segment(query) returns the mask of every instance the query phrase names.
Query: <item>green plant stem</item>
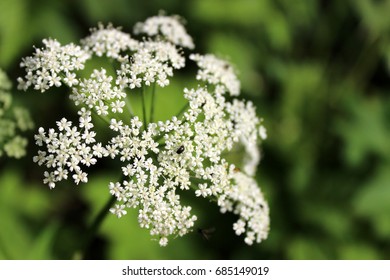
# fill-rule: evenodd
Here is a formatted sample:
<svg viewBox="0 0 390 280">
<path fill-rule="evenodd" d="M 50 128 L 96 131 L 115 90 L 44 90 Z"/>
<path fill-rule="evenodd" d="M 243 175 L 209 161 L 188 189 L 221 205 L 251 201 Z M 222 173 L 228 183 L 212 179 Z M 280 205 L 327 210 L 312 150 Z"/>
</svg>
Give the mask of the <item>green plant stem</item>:
<svg viewBox="0 0 390 280">
<path fill-rule="evenodd" d="M 151 109 L 150 112 L 150 118 L 149 122 L 152 123 L 154 121 L 154 117 L 155 101 L 155 97 L 156 83 L 153 84 L 152 93 Z"/>
<path fill-rule="evenodd" d="M 127 109 L 131 117 L 134 117 L 134 112 L 132 108 L 129 96 L 129 94 L 126 90 L 126 99 L 125 101 Z"/>
<path fill-rule="evenodd" d="M 178 114 L 175 115 L 178 117 L 179 117 L 188 109 L 189 105 L 189 103 L 186 103 L 178 113 Z"/>
<path fill-rule="evenodd" d="M 143 86 L 141 91 L 142 105 L 143 117 L 144 129 L 146 130 L 147 125 L 146 114 L 145 97 L 145 87 Z"/>
<path fill-rule="evenodd" d="M 110 120 L 105 116 L 97 114 L 94 110 L 92 112 L 99 118 L 104 122 L 109 125 L 110 125 Z"/>
<path fill-rule="evenodd" d="M 89 247 L 93 239 L 93 238 L 109 212 L 109 209 L 112 207 L 116 200 L 116 196 L 110 196 L 109 200 L 106 203 L 101 209 L 93 221 L 91 225 L 88 229 L 86 233 L 84 241 L 82 245 L 81 258 L 84 258 Z"/>
</svg>

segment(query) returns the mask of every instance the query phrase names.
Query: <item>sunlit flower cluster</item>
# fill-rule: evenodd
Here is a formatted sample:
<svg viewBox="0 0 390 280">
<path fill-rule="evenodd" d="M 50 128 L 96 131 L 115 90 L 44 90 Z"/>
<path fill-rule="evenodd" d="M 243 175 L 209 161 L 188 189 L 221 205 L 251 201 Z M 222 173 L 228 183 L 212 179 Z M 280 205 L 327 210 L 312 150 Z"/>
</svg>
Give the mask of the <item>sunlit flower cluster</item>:
<svg viewBox="0 0 390 280">
<path fill-rule="evenodd" d="M 57 130 L 53 129 L 45 131 L 41 126 L 35 136 L 36 145 L 46 148 L 48 150 L 39 150 L 37 155 L 32 159 L 40 165 L 45 165 L 50 171 L 44 171 L 45 178 L 43 182 L 51 188 L 55 187 L 56 182 L 67 179 L 70 173 L 72 178 L 77 185 L 81 182 L 86 183 L 88 180 L 87 173 L 82 171 L 80 164 L 88 167 L 95 164 L 98 158 L 108 155 L 108 152 L 100 143 L 92 144 L 96 142 L 95 138 L 96 134 L 92 129 L 94 127 L 91 121 L 91 112 L 82 108 L 79 112 L 80 117 L 78 126 L 73 126 L 71 121 L 64 118 L 57 122 Z"/>
<path fill-rule="evenodd" d="M 0 158 L 5 154 L 9 157 L 20 158 L 26 154 L 26 147 L 28 142 L 26 138 L 21 136 L 21 133 L 32 129 L 34 125 L 28 111 L 24 108 L 19 106 L 15 106 L 12 101 L 11 87 L 11 83 L 3 70 L 0 69 Z"/>
<path fill-rule="evenodd" d="M 191 36 L 189 36 L 182 23 L 182 19 L 177 16 L 173 16 L 169 17 L 162 15 L 148 18 L 145 22 L 139 22 L 135 25 L 134 30 L 134 34 L 145 34 L 151 37 L 162 36 L 164 40 L 166 40 L 178 46 L 179 46 L 191 49 L 195 47 Z"/>
<path fill-rule="evenodd" d="M 193 191 L 196 197 L 208 199 L 217 203 L 222 213 L 232 212 L 239 217 L 232 227 L 237 235 L 245 234 L 244 240 L 249 245 L 266 239 L 269 231 L 269 209 L 261 191 L 253 177 L 260 159 L 258 144 L 268 136 L 261 120 L 256 115 L 256 109 L 252 103 L 236 99 L 240 92 L 240 83 L 232 66 L 227 62 L 212 55 L 191 54 L 186 57 L 182 48 L 193 49 L 194 44 L 178 17 L 172 17 L 160 15 L 135 24 L 134 34 L 142 37 L 135 37 L 111 26 L 100 25 L 87 37 L 81 40 L 80 45 L 72 44 L 61 46 L 56 40 L 44 40 L 44 48 L 35 50 L 34 56 L 25 58 L 21 64 L 27 74 L 19 80 L 19 87 L 26 90 L 31 87 L 36 90 L 45 91 L 51 87 L 64 84 L 70 88 L 70 98 L 79 108 L 79 121 L 77 125 L 64 118 L 56 122 L 58 128 L 46 130 L 41 127 L 35 137 L 36 144 L 41 148 L 33 160 L 39 164 L 48 168 L 44 173 L 44 183 L 53 189 L 59 181 L 71 178 L 76 184 L 88 182 L 88 175 L 86 169 L 103 158 L 116 159 L 122 164 L 122 179 L 109 183 L 109 191 L 118 201 L 109 211 L 121 218 L 132 208 L 138 209 L 138 221 L 141 227 L 148 229 L 151 235 L 158 239 L 161 246 L 167 245 L 169 237 L 182 236 L 191 231 L 197 219 L 190 206 L 182 202 L 180 192 Z M 192 75 L 199 83 L 197 87 L 187 86 L 179 93 L 185 98 L 186 104 L 179 113 L 166 120 L 154 120 L 146 114 L 144 96 L 147 88 L 151 86 L 153 95 L 158 93 L 158 89 L 169 85 L 176 71 L 185 67 L 186 59 L 195 61 L 199 69 Z M 88 74 L 81 74 L 87 62 L 97 56 L 109 58 L 113 68 L 98 67 Z M 99 133 L 93 123 L 97 117 L 103 119 L 111 131 L 110 140 L 104 144 L 96 140 Z M 142 97 L 142 115 L 134 115 L 132 97 Z M 233 161 L 228 155 L 234 152 L 240 155 Z"/>
</svg>

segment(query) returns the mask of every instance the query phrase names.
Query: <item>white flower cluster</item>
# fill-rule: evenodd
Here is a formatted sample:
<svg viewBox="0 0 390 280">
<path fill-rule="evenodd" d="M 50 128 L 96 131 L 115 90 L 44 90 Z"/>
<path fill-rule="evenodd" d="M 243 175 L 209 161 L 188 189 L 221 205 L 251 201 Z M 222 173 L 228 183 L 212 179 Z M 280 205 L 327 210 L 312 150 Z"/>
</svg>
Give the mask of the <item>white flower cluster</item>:
<svg viewBox="0 0 390 280">
<path fill-rule="evenodd" d="M 5 154 L 9 157 L 13 157 L 18 159 L 26 155 L 26 147 L 28 142 L 26 138 L 21 136 L 20 133 L 27 131 L 32 129 L 34 125 L 28 112 L 25 108 L 18 106 L 14 106 L 12 100 L 12 95 L 10 91 L 12 86 L 10 81 L 4 71 L 0 68 L 0 158 Z"/>
<path fill-rule="evenodd" d="M 145 34 L 151 37 L 160 35 L 160 36 L 176 45 L 191 49 L 195 48 L 192 38 L 187 33 L 184 27 L 181 22 L 181 19 L 177 16 L 168 16 L 160 15 L 158 16 L 150 17 L 144 22 L 140 22 L 135 25 L 134 32 L 136 34 Z"/>
<path fill-rule="evenodd" d="M 99 70 L 95 69 L 89 79 L 84 79 L 80 82 L 78 87 L 73 87 L 69 98 L 74 101 L 76 105 L 81 105 L 86 107 L 90 110 L 94 110 L 99 115 L 103 115 L 105 116 L 109 114 L 109 110 L 114 113 L 118 112 L 122 114 L 125 103 L 122 99 L 126 97 L 126 93 L 120 88 L 116 86 L 111 86 L 114 79 L 112 76 L 107 75 L 107 71 L 103 68 Z"/>
<path fill-rule="evenodd" d="M 159 86 L 163 87 L 169 84 L 168 76 L 169 77 L 173 76 L 173 69 L 179 69 L 185 67 L 185 58 L 181 55 L 179 51 L 175 46 L 168 42 L 158 41 L 148 41 L 144 42 L 140 42 L 138 50 L 130 57 L 132 58 L 125 57 L 122 61 L 121 69 L 117 71 L 118 77 L 117 83 L 123 87 L 128 87 L 131 89 L 142 86 L 142 84 L 149 86 L 156 81 Z"/>
<path fill-rule="evenodd" d="M 18 78 L 18 89 L 27 90 L 31 85 L 36 90 L 43 92 L 54 86 L 59 87 L 64 83 L 70 87 L 77 84 L 77 80 L 75 80 L 75 72 L 84 68 L 85 62 L 90 58 L 90 54 L 80 47 L 72 43 L 62 46 L 58 41 L 51 39 L 44 39 L 42 43 L 46 46 L 41 49 L 36 49 L 34 55 L 24 58 L 20 66 L 26 69 L 26 74 L 24 78 Z"/>
<path fill-rule="evenodd" d="M 99 24 L 98 28 L 91 28 L 91 35 L 82 40 L 81 39 L 81 44 L 86 47 L 88 51 L 100 57 L 104 55 L 116 59 L 120 58 L 121 52 L 125 52 L 130 50 L 134 50 L 138 48 L 138 41 L 131 38 L 129 34 L 123 32 L 118 29 L 112 27 L 112 25 L 105 26 L 101 24 Z"/>
<path fill-rule="evenodd" d="M 226 90 L 232 95 L 235 96 L 239 95 L 240 91 L 240 82 L 235 74 L 231 65 L 225 61 L 218 58 L 211 54 L 203 55 L 195 54 L 191 54 L 190 59 L 197 62 L 199 69 L 195 79 L 199 80 L 204 81 L 210 84 L 219 85 L 223 85 Z"/>
<path fill-rule="evenodd" d="M 51 129 L 47 132 L 40 126 L 38 133 L 35 137 L 36 144 L 41 147 L 45 147 L 47 151 L 39 150 L 37 155 L 32 160 L 40 165 L 44 165 L 49 169 L 54 169 L 51 171 L 45 171 L 44 175 L 45 177 L 44 182 L 51 188 L 55 187 L 56 182 L 67 179 L 70 172 L 73 173 L 72 178 L 76 184 L 88 181 L 87 173 L 83 172 L 80 166 L 81 164 L 88 167 L 95 164 L 98 158 L 108 155 L 108 151 L 100 144 L 92 144 L 96 142 L 95 138 L 96 134 L 92 129 L 94 127 L 91 121 L 91 112 L 82 108 L 79 112 L 80 117 L 78 126 L 73 126 L 71 121 L 64 118 L 57 122 L 58 133 L 55 129 Z"/>
<path fill-rule="evenodd" d="M 82 165 L 87 167 L 96 163 L 99 158 L 108 157 L 121 160 L 123 177 L 120 181 L 109 183 L 109 190 L 118 202 L 110 211 L 120 217 L 124 216 L 129 208 L 138 208 L 138 220 L 141 227 L 149 229 L 151 235 L 157 238 L 161 246 L 167 245 L 169 236 L 182 236 L 191 231 L 197 218 L 191 211 L 191 207 L 182 204 L 179 192 L 193 190 L 196 196 L 217 202 L 222 212 L 233 212 L 239 216 L 233 228 L 237 235 L 245 234 L 245 242 L 250 245 L 267 238 L 269 227 L 269 209 L 261 191 L 253 177 L 260 159 L 258 145 L 267 135 L 261 120 L 257 118 L 255 108 L 251 102 L 245 102 L 231 97 L 239 95 L 240 83 L 232 67 L 226 62 L 211 55 L 190 54 L 189 58 L 198 64 L 198 72 L 193 76 L 203 83 L 197 87 L 183 89 L 187 105 L 179 114 L 166 121 L 148 122 L 144 109 L 143 121 L 130 110 L 130 119 L 123 112 L 132 105 L 128 96 L 140 93 L 132 89 L 157 85 L 161 87 L 168 86 L 174 71 L 184 67 L 186 58 L 180 48 L 194 48 L 193 42 L 177 17 L 157 16 L 135 25 L 135 34 L 141 33 L 149 36 L 139 41 L 129 35 L 111 26 L 92 29 L 92 34 L 81 41 L 81 46 L 71 44 L 63 47 L 56 41 L 44 41 L 46 47 L 35 52 L 34 56 L 23 60 L 22 67 L 26 68 L 26 76 L 19 79 L 20 87 L 26 89 L 32 85 L 34 89 L 43 91 L 54 85 L 66 84 L 71 90 L 70 97 L 80 109 L 79 125 L 74 127 L 70 121 L 63 119 L 57 122 L 57 130 L 40 128 L 35 138 L 37 145 L 43 147 L 34 158 L 37 163 L 47 167 L 44 182 L 54 189 L 56 182 L 67 179 L 71 174 L 75 183 L 87 182 L 87 173 L 81 169 Z M 94 69 L 88 78 L 81 78 L 76 70 L 83 69 L 85 62 L 96 55 L 115 60 L 115 72 L 104 68 Z M 96 142 L 93 121 L 94 114 L 109 120 L 109 127 L 115 135 L 105 144 Z M 225 156 L 236 150 L 242 151 L 242 156 L 233 163 Z"/>
</svg>

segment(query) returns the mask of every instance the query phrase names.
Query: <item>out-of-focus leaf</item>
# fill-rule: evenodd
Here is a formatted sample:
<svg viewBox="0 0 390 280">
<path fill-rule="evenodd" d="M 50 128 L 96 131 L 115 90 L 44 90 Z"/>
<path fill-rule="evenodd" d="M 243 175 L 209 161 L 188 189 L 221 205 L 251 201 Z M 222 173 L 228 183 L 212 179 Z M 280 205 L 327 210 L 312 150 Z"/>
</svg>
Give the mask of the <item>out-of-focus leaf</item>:
<svg viewBox="0 0 390 280">
<path fill-rule="evenodd" d="M 390 171 L 390 165 L 388 164 L 381 167 L 372 178 L 357 194 L 353 201 L 354 210 L 358 216 L 368 219 L 374 227 L 377 233 L 380 237 L 387 238 L 390 234 L 390 221 L 388 217 L 390 216 Z"/>
<path fill-rule="evenodd" d="M 31 233 L 23 222 L 23 221 L 15 210 L 8 207 L 4 207 L 3 205 L 0 205 L 0 210 L 2 214 L 0 221 L 0 251 L 3 256 L 8 259 L 24 259 L 28 253 L 29 248 L 32 238 Z"/>
<path fill-rule="evenodd" d="M 321 228 L 323 233 L 328 234 L 332 239 L 345 241 L 353 229 L 349 214 L 344 211 L 336 206 L 330 207 L 326 204 L 321 205 L 318 203 L 308 203 L 302 211 L 302 218 L 306 221 Z"/>
<path fill-rule="evenodd" d="M 37 260 L 45 260 L 52 259 L 52 247 L 55 236 L 56 233 L 58 229 L 58 224 L 57 226 L 54 222 L 53 224 L 49 224 L 47 227 L 43 228 L 39 235 L 40 236 L 35 237 L 31 245 L 29 246 L 28 251 L 26 258 L 26 259 Z"/>
<path fill-rule="evenodd" d="M 75 34 L 80 33 L 74 25 L 73 19 L 66 17 L 63 12 L 66 7 L 61 6 L 61 2 L 43 1 L 45 5 L 40 7 L 34 6 L 34 13 L 30 13 L 31 5 L 28 0 L 0 1 L 0 64 L 4 67 L 8 66 L 12 62 L 20 63 L 16 60 L 25 47 L 30 48 L 29 42 L 38 36 L 38 42 L 46 37 L 57 38 L 61 43 L 66 43 L 77 40 Z"/>
<path fill-rule="evenodd" d="M 14 211 L 19 215 L 23 214 L 32 217 L 38 217 L 45 213 L 48 210 L 50 202 L 49 203 L 47 190 L 43 185 L 41 189 L 31 184 L 26 188 L 25 186 L 27 182 L 23 182 L 22 178 L 16 171 L 11 169 L 7 169 L 2 172 L 0 178 L 0 204 Z"/>
<path fill-rule="evenodd" d="M 243 0 L 239 1 L 229 0 L 218 0 L 214 1 L 202 0 L 193 1 L 193 10 L 198 17 L 202 18 L 202 20 L 217 23 L 223 23 L 230 22 L 235 24 L 250 25 L 257 24 L 263 22 L 265 18 L 269 18 L 273 8 L 269 1 Z"/>
<path fill-rule="evenodd" d="M 376 250 L 372 248 L 369 244 L 349 243 L 351 244 L 339 244 L 338 248 L 340 259 L 353 260 L 376 260 L 381 259 L 381 257 Z"/>
<path fill-rule="evenodd" d="M 390 1 L 361 0 L 353 0 L 353 6 L 358 12 L 362 18 L 364 23 L 372 33 L 376 36 L 383 34 L 390 31 L 390 19 L 388 15 L 388 12 L 390 8 Z"/>
<path fill-rule="evenodd" d="M 131 0 L 102 0 L 97 3 L 93 0 L 83 0 L 79 2 L 80 9 L 83 11 L 83 14 L 92 25 L 96 25 L 100 21 L 105 23 L 112 22 L 115 24 L 118 24 L 118 22 L 130 23 L 137 16 L 144 11 L 141 7 L 143 6 L 143 3 L 138 1 L 138 2 Z M 124 26 L 125 30 L 131 31 L 129 26 Z"/>
<path fill-rule="evenodd" d="M 288 259 L 312 260 L 317 259 L 326 259 L 327 257 L 324 251 L 323 244 L 318 241 L 310 239 L 310 237 L 296 237 L 289 241 L 287 252 Z"/>
<path fill-rule="evenodd" d="M 25 0 L 9 0 L 7 1 L 0 1 L 0 65 L 3 67 L 7 67 L 15 58 L 19 53 L 26 42 L 31 38 L 31 34 L 27 33 L 22 33 L 27 23 L 26 21 L 27 17 L 27 9 Z"/>
<path fill-rule="evenodd" d="M 52 38 L 56 38 L 61 44 L 66 44 L 72 42 L 78 43 L 79 38 L 79 34 L 84 30 L 78 30 L 77 27 L 71 18 L 66 17 L 62 12 L 65 7 L 63 7 L 60 5 L 54 7 L 54 9 L 48 5 L 37 11 L 38 14 L 34 18 L 33 24 L 34 31 L 37 37 L 42 39 L 48 37 Z M 54 3 L 50 3 L 51 5 Z"/>
<path fill-rule="evenodd" d="M 319 1 L 315 1 L 297 0 L 292 4 L 290 0 L 282 0 L 281 3 L 284 9 L 284 12 L 288 15 L 290 23 L 299 26 L 304 26 L 307 28 L 311 26 L 311 25 L 318 15 L 317 16 L 318 6 L 320 5 Z"/>
<path fill-rule="evenodd" d="M 21 176 L 14 170 L 9 169 L 2 172 L 0 178 L 0 210 L 1 214 L 0 225 L 0 243 L 1 241 L 0 251 L 4 250 L 3 254 L 5 258 L 18 259 L 24 259 L 28 258 L 29 254 L 32 254 L 31 245 L 35 241 L 34 233 L 26 222 L 25 218 L 34 219 L 41 216 L 48 208 L 48 201 L 44 193 L 33 187 L 25 188 L 25 182 L 21 181 Z M 40 255 L 44 258 L 49 258 L 49 256 Z"/>
<path fill-rule="evenodd" d="M 192 10 L 196 16 L 204 21 L 209 22 L 215 25 L 228 25 L 241 26 L 245 27 L 250 26 L 253 34 L 264 34 L 267 41 L 263 43 L 268 43 L 277 49 L 285 49 L 289 47 L 291 43 L 291 38 L 287 21 L 278 8 L 276 8 L 272 1 L 243 0 L 239 1 L 229 0 L 218 0 L 214 1 L 202 0 L 192 2 L 193 7 Z"/>
<path fill-rule="evenodd" d="M 283 65 L 281 61 L 278 63 L 273 64 L 273 72 L 277 77 L 282 85 L 281 93 L 281 98 L 278 115 L 279 120 L 277 130 L 277 134 L 275 139 L 282 149 L 286 149 L 292 152 L 296 151 L 291 149 L 291 145 L 295 145 L 298 141 L 302 146 L 302 138 L 306 137 L 306 132 L 303 128 L 309 125 L 314 125 L 318 119 L 308 118 L 312 113 L 320 111 L 324 105 L 324 97 L 321 91 L 324 85 L 323 76 L 323 71 L 321 65 L 308 63 L 306 64 L 299 64 Z M 316 115 L 315 118 L 321 118 L 324 116 Z"/>
<path fill-rule="evenodd" d="M 362 100 L 363 99 L 350 98 L 349 108 L 351 116 L 349 119 L 340 119 L 336 125 L 337 130 L 344 140 L 345 144 L 345 157 L 350 165 L 359 165 L 371 153 L 381 156 L 390 157 L 390 148 L 388 139 L 390 135 L 386 118 L 384 107 L 384 103 L 381 99 L 374 98 Z"/>
</svg>

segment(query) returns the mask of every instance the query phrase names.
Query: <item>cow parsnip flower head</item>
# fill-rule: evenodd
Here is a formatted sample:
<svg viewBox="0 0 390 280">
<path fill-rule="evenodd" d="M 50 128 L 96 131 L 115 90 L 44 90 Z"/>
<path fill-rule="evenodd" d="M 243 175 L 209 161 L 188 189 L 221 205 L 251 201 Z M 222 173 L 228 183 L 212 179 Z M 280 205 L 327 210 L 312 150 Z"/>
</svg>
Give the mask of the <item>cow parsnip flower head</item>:
<svg viewBox="0 0 390 280">
<path fill-rule="evenodd" d="M 9 157 L 13 157 L 18 159 L 22 157 L 26 154 L 26 147 L 28 142 L 26 138 L 21 136 L 22 133 L 33 128 L 33 123 L 28 111 L 24 108 L 19 106 L 15 106 L 12 102 L 12 97 L 11 90 L 12 86 L 10 81 L 4 71 L 0 68 L 0 156 L 1 158 L 4 154 Z"/>
<path fill-rule="evenodd" d="M 196 197 L 208 199 L 217 203 L 222 213 L 231 212 L 237 214 L 238 220 L 232 226 L 237 235 L 244 234 L 246 244 L 258 243 L 267 238 L 269 227 L 269 208 L 258 185 L 253 178 L 260 158 L 258 146 L 266 137 L 266 131 L 252 103 L 236 99 L 240 92 L 240 83 L 232 66 L 227 62 L 211 54 L 185 54 L 195 47 L 178 17 L 156 16 L 135 25 L 134 32 L 137 38 L 117 28 L 100 25 L 78 44 L 62 45 L 55 40 L 43 40 L 44 47 L 22 61 L 21 67 L 25 68 L 26 75 L 18 79 L 20 88 L 25 90 L 31 88 L 43 92 L 63 84 L 70 88 L 70 98 L 79 108 L 79 120 L 76 124 L 64 118 L 56 122 L 56 128 L 45 129 L 41 127 L 35 137 L 36 144 L 42 148 L 34 158 L 35 162 L 46 167 L 43 182 L 53 189 L 61 180 L 72 179 L 76 184 L 88 182 L 87 168 L 97 163 L 102 158 L 116 159 L 122 162 L 122 179 L 108 184 L 109 192 L 118 201 L 109 211 L 120 217 L 126 215 L 130 208 L 138 208 L 138 219 L 140 226 L 149 230 L 151 235 L 157 238 L 161 246 L 167 245 L 169 237 L 182 236 L 192 230 L 197 219 L 189 205 L 183 205 L 179 192 L 194 191 Z M 185 67 L 188 58 L 199 66 L 192 79 L 200 81 L 197 87 L 185 87 L 180 94 L 186 99 L 186 106 L 168 120 L 154 120 L 155 96 L 160 88 L 167 87 L 176 72 Z M 97 117 L 105 120 L 112 133 L 111 139 L 106 143 L 98 142 L 96 137 L 99 132 L 94 125 Z M 103 66 L 92 70 L 88 75 L 83 70 L 87 63 L 96 57 L 106 57 L 115 71 Z M 142 114 L 136 115 L 133 110 L 133 97 L 140 97 L 142 101 Z M 146 94 L 151 94 L 152 105 L 149 112 L 144 98 Z M 239 160 L 231 161 L 231 153 L 242 155 Z"/>
</svg>

